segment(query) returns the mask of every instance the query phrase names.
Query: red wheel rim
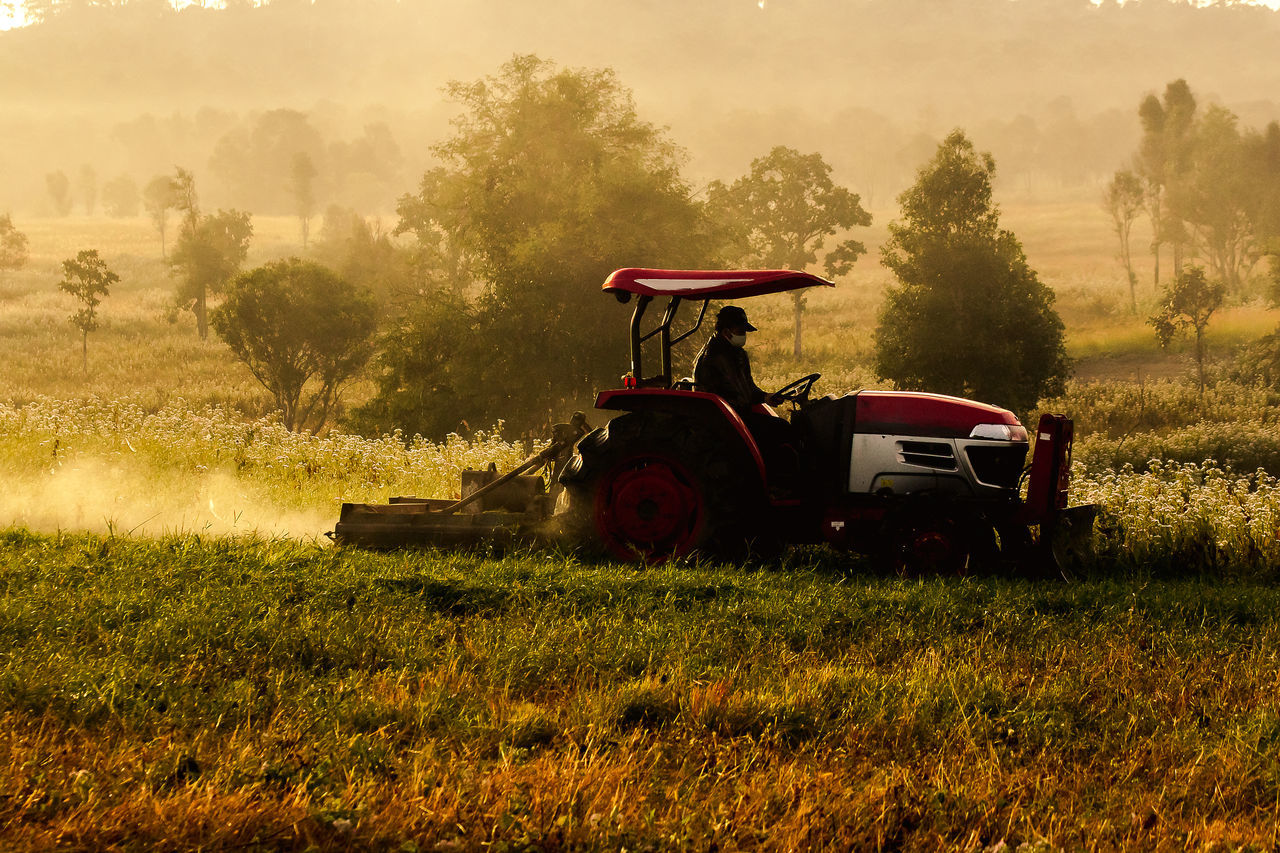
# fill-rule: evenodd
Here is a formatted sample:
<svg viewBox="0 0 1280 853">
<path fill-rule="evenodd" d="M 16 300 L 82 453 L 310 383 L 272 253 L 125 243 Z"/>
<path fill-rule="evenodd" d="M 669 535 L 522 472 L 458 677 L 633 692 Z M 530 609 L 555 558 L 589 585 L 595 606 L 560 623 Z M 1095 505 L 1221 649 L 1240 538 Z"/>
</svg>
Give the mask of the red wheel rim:
<svg viewBox="0 0 1280 853">
<path fill-rule="evenodd" d="M 700 491 L 684 467 L 674 460 L 663 456 L 644 456 L 628 460 L 605 477 L 596 497 L 595 516 L 597 530 L 611 553 L 622 559 L 634 560 L 638 557 L 651 563 L 686 554 L 695 546 L 701 532 L 705 515 Z"/>
</svg>

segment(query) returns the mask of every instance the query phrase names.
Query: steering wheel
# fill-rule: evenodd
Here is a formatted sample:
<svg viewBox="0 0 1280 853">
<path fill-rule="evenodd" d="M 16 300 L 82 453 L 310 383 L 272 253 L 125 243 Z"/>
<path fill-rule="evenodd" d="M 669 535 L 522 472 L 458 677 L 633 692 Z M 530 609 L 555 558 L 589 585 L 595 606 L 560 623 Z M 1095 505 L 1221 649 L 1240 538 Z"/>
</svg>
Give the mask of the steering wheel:
<svg viewBox="0 0 1280 853">
<path fill-rule="evenodd" d="M 809 393 L 816 380 L 820 378 L 821 373 L 812 373 L 792 382 L 775 392 L 774 396 L 783 401 L 798 403 L 808 402 Z"/>
</svg>

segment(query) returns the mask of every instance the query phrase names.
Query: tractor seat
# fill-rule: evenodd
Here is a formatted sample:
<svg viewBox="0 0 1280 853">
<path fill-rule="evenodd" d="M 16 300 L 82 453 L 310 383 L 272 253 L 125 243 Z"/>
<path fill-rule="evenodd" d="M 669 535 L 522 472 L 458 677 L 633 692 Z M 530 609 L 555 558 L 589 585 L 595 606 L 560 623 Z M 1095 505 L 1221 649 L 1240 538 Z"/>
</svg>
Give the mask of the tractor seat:
<svg viewBox="0 0 1280 853">
<path fill-rule="evenodd" d="M 686 377 L 674 382 L 671 387 L 674 390 L 682 390 L 691 391 L 695 390 L 695 385 L 693 377 Z"/>
</svg>

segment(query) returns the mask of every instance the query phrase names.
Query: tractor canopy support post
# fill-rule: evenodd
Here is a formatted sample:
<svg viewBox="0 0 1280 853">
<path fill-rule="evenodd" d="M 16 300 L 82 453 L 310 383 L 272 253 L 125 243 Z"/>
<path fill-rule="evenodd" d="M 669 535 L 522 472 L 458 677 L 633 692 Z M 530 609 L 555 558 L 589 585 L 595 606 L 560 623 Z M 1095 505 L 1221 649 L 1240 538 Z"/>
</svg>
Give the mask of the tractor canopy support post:
<svg viewBox="0 0 1280 853">
<path fill-rule="evenodd" d="M 631 318 L 630 327 L 630 366 L 631 374 L 638 383 L 642 378 L 642 343 L 643 339 L 640 329 L 641 320 L 649 304 L 652 300 L 651 296 L 641 295 L 638 299 Z"/>
<path fill-rule="evenodd" d="M 680 297 L 672 297 L 664 313 L 660 327 L 661 369 L 663 387 L 671 387 L 673 375 L 671 351 L 672 347 L 671 331 L 671 325 L 681 301 Z"/>
</svg>

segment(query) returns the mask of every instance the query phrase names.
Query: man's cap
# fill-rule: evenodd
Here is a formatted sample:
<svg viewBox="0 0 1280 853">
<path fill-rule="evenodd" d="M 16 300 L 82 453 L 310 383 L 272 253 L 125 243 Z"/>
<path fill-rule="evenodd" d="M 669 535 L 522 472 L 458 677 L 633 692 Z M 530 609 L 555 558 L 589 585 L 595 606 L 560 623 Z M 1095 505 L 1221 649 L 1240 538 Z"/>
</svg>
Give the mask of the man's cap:
<svg viewBox="0 0 1280 853">
<path fill-rule="evenodd" d="M 720 309 L 716 319 L 716 329 L 736 327 L 743 327 L 748 331 L 757 331 L 757 328 L 750 324 L 744 311 L 741 307 L 730 305 Z"/>
</svg>

